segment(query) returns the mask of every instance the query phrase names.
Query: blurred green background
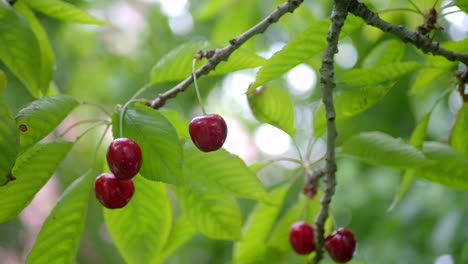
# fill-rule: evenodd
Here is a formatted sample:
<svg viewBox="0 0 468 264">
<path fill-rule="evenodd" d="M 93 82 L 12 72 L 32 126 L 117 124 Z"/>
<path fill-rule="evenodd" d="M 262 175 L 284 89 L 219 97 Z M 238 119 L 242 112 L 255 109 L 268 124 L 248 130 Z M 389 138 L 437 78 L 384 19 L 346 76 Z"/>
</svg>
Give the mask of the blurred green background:
<svg viewBox="0 0 468 264">
<path fill-rule="evenodd" d="M 49 35 L 56 57 L 54 81 L 55 92 L 73 95 L 80 100 L 100 104 L 111 112 L 117 104 L 124 103 L 149 80 L 151 69 L 162 57 L 175 47 L 192 40 L 208 40 L 224 45 L 233 37 L 245 31 L 271 12 L 283 1 L 247 0 L 188 1 L 184 0 L 133 0 L 129 1 L 70 1 L 109 23 L 102 27 L 65 23 L 43 16 L 39 16 Z M 392 210 L 388 210 L 399 187 L 401 171 L 372 167 L 344 157 L 338 157 L 338 185 L 333 205 L 333 216 L 337 224 L 353 229 L 358 239 L 358 250 L 354 260 L 369 263 L 468 263 L 468 193 L 451 189 L 422 180 L 413 181 L 405 198 Z M 208 112 L 217 112 L 226 117 L 230 129 L 226 149 L 242 157 L 248 164 L 277 157 L 297 157 L 297 152 L 286 134 L 268 125 L 262 125 L 254 119 L 247 106 L 244 92 L 255 77 L 255 68 L 219 77 L 204 76 L 198 80 Z M 66 186 L 86 171 L 94 160 L 90 160 L 102 128 L 87 134 L 73 149 L 55 175 L 18 218 L 0 225 L 0 264 L 22 263 L 31 247 L 43 221 Z M 339 142 L 357 132 L 378 130 L 407 140 L 416 124 L 444 90 L 451 86 L 455 89 L 452 72 L 448 72 L 427 85 L 420 94 L 409 96 L 409 90 L 417 75 L 409 75 L 399 80 L 386 97 L 365 113 L 339 125 Z M 298 135 L 294 140 L 303 152 L 311 133 L 312 111 L 320 98 L 319 71 L 321 53 L 274 82 L 290 90 L 294 98 Z M 265 33 L 250 40 L 245 46 L 263 56 L 269 57 L 291 39 L 315 21 L 326 19 L 330 13 L 332 0 L 307 1 L 293 14 L 286 15 Z M 102 207 L 92 198 L 87 221 L 76 263 L 124 263 L 114 246 L 103 222 Z M 170 258 L 166 263 L 230 263 L 233 242 L 210 240 L 197 234 Z M 337 75 L 354 66 L 358 67 L 362 60 L 378 43 L 393 38 L 363 24 L 359 29 L 341 41 L 337 62 Z M 451 125 L 460 103 L 452 93 L 439 103 L 431 118 L 427 140 L 448 140 Z M 465 39 L 468 35 L 468 17 L 462 13 L 456 13 L 439 19 L 444 30 L 435 32 L 435 38 L 440 41 Z M 4 93 L 14 113 L 33 100 L 26 90 L 4 65 L 0 63 L 0 68 L 7 73 L 8 85 Z M 268 188 L 293 177 L 298 168 L 285 163 L 276 163 L 259 172 L 259 176 Z M 188 120 L 201 110 L 191 87 L 170 101 L 164 108 L 177 110 Z M 386 20 L 415 29 L 424 19 L 413 12 L 396 11 L 381 14 Z M 80 106 L 64 123 L 59 130 L 79 120 L 105 117 L 98 109 L 91 106 Z M 412 6 L 405 0 L 385 1 L 365 1 L 375 10 Z M 153 86 L 142 96 L 150 100 L 176 83 L 166 83 Z M 405 45 L 404 58 L 424 62 L 426 57 L 410 45 Z M 272 257 L 267 263 L 302 263 L 292 252 L 286 255 Z M 323 155 L 324 142 L 319 138 L 310 158 L 315 161 Z M 254 203 L 248 201 L 241 201 L 245 220 Z M 416 4 L 423 10 L 430 8 L 433 1 L 416 0 Z M 300 192 L 301 184 L 297 184 L 290 192 L 292 196 L 289 207 Z M 85 127 L 68 133 L 73 140 Z M 105 155 L 103 146 L 100 157 Z"/>
</svg>

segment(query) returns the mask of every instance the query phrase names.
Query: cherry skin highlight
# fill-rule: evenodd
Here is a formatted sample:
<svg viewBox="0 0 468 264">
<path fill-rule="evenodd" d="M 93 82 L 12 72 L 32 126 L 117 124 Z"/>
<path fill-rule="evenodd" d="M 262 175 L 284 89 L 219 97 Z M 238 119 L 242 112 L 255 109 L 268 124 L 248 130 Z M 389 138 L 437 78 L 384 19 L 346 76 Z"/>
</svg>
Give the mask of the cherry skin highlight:
<svg viewBox="0 0 468 264">
<path fill-rule="evenodd" d="M 196 117 L 192 119 L 189 125 L 189 132 L 193 142 L 201 151 L 208 152 L 217 150 L 222 147 L 226 139 L 227 135 L 227 126 L 223 118 L 216 114 L 205 115 Z"/>
<path fill-rule="evenodd" d="M 297 222 L 292 224 L 289 231 L 289 240 L 292 247 L 295 252 L 302 255 L 306 255 L 310 253 L 315 250 L 314 230 L 308 223 L 304 222 Z"/>
<path fill-rule="evenodd" d="M 128 138 L 117 138 L 109 145 L 107 153 L 107 162 L 109 167 L 111 171 L 116 177 L 120 179 L 127 180 L 132 178 L 139 172 L 142 162 L 142 155 L 141 150 L 138 144 L 132 140 Z"/>
<path fill-rule="evenodd" d="M 324 244 L 327 251 L 332 259 L 336 262 L 340 263 L 344 263 L 349 261 L 353 258 L 356 248 L 356 240 L 354 234 L 349 230 L 344 228 L 340 228 L 336 230 L 326 238 Z"/>
<path fill-rule="evenodd" d="M 97 198 L 103 206 L 109 209 L 114 209 L 121 208 L 128 204 L 134 193 L 134 184 L 132 180 L 122 180 L 116 177 L 111 173 L 101 173 L 96 179 L 94 185 L 94 190 Z"/>
</svg>

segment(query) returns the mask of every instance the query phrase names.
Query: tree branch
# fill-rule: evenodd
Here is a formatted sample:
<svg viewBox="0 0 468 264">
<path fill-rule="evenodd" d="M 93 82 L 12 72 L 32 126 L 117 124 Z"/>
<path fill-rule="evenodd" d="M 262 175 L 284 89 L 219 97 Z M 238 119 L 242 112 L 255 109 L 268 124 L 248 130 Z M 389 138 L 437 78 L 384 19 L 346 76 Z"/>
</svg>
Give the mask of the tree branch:
<svg viewBox="0 0 468 264">
<path fill-rule="evenodd" d="M 328 31 L 327 38 L 328 43 L 322 59 L 322 65 L 320 70 L 321 76 L 323 102 L 325 107 L 327 124 L 327 151 L 325 157 L 324 193 L 320 201 L 321 208 L 315 220 L 315 232 L 316 254 L 311 263 L 319 263 L 323 256 L 324 230 L 325 222 L 329 215 L 329 209 L 332 197 L 334 195 L 336 183 L 335 175 L 337 168 L 335 157 L 335 142 L 337 135 L 335 120 L 335 112 L 333 98 L 333 90 L 335 86 L 334 79 L 334 56 L 338 51 L 337 47 L 339 36 L 347 16 L 349 0 L 336 0 L 331 15 L 331 23 Z"/>
<path fill-rule="evenodd" d="M 288 0 L 288 1 L 278 6 L 276 10 L 269 15 L 260 22 L 245 32 L 229 41 L 229 45 L 221 49 L 214 50 L 213 54 L 209 58 L 207 62 L 198 70 L 194 73 L 198 77 L 208 74 L 211 71 L 222 61 L 227 60 L 230 55 L 252 37 L 257 34 L 263 33 L 269 26 L 278 21 L 281 17 L 287 13 L 292 13 L 295 9 L 301 5 L 304 0 Z M 193 81 L 193 79 L 191 75 L 171 89 L 161 94 L 149 103 L 152 108 L 157 109 L 163 106 L 167 100 L 174 97 L 179 93 L 185 91 Z"/>
<path fill-rule="evenodd" d="M 432 41 L 431 38 L 415 30 L 409 30 L 400 25 L 395 25 L 381 19 L 378 14 L 370 10 L 365 4 L 361 3 L 357 0 L 350 0 L 349 12 L 363 19 L 368 24 L 378 28 L 385 32 L 391 33 L 406 42 L 412 43 L 412 44 L 425 53 L 430 53 L 434 55 L 442 56 L 451 61 L 459 61 L 468 66 L 468 53 L 458 53 L 441 48 L 438 42 Z"/>
</svg>

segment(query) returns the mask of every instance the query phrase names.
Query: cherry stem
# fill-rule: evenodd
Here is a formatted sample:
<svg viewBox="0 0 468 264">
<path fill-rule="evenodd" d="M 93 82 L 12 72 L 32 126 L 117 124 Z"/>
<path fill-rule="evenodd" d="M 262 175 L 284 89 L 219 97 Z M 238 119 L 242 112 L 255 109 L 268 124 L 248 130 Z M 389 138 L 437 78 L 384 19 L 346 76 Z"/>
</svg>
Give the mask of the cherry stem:
<svg viewBox="0 0 468 264">
<path fill-rule="evenodd" d="M 196 72 L 195 71 L 195 67 L 197 60 L 197 58 L 194 58 L 192 62 L 192 76 L 195 88 L 196 94 L 202 110 L 203 114 L 206 115 L 206 111 L 203 105 L 201 96 L 199 90 L 197 82 Z"/>
<path fill-rule="evenodd" d="M 103 106 L 93 102 L 84 101 L 83 100 L 82 105 L 88 105 L 96 107 L 102 111 L 103 113 L 109 117 L 113 117 L 112 116 Z"/>
<path fill-rule="evenodd" d="M 130 101 L 134 100 L 140 96 L 142 94 L 149 88 L 152 86 L 150 83 L 148 83 L 146 84 L 137 91 L 130 99 Z"/>
<path fill-rule="evenodd" d="M 448 15 L 450 15 L 456 13 L 463 12 L 460 10 L 454 10 L 456 11 L 452 11 L 445 13 L 444 13 L 439 17 L 444 17 Z"/>
<path fill-rule="evenodd" d="M 306 154 L 306 158 L 309 160 L 311 155 L 316 142 L 318 141 L 312 136 L 311 136 L 308 141 L 307 145 Z"/>
<path fill-rule="evenodd" d="M 297 181 L 304 172 L 303 168 L 300 168 L 296 174 L 294 174 L 294 175 L 288 184 L 289 187 L 292 187 Z"/>
<path fill-rule="evenodd" d="M 295 148 L 298 153 L 299 159 L 300 159 L 303 164 L 304 162 L 305 161 L 303 157 L 300 149 L 297 143 L 294 139 L 292 139 L 293 143 L 293 144 Z"/>
<path fill-rule="evenodd" d="M 94 160 L 96 161 L 97 154 L 102 143 L 111 125 L 109 124 L 108 124 L 105 129 L 101 136 L 100 137 L 100 138 L 96 146 L 94 154 Z"/>
<path fill-rule="evenodd" d="M 76 142 L 77 141 L 80 139 L 87 133 L 93 129 L 94 129 L 102 125 L 107 125 L 108 127 L 109 123 L 109 122 L 105 121 L 107 122 L 101 122 L 97 123 L 92 126 L 87 128 L 83 133 L 76 138 Z"/>
<path fill-rule="evenodd" d="M 126 102 L 124 106 L 122 107 L 119 118 L 119 137 L 122 138 L 123 136 L 123 121 L 126 110 L 130 103 L 135 102 L 140 100 L 137 99 L 131 99 L 127 102 Z M 144 86 L 141 90 L 144 88 L 146 89 Z"/>
<path fill-rule="evenodd" d="M 269 165 L 275 162 L 282 161 L 286 161 L 299 164 L 300 165 L 304 164 L 303 163 L 302 161 L 297 159 L 286 157 L 281 157 L 277 158 L 271 159 L 267 161 L 267 165 L 266 163 L 265 166 Z"/>
<path fill-rule="evenodd" d="M 101 119 L 88 119 L 86 120 L 82 120 L 78 121 L 71 125 L 62 132 L 58 137 L 58 138 L 62 138 L 69 132 L 74 128 L 82 124 L 89 123 L 95 123 L 104 124 L 109 123 L 109 121 Z"/>
<path fill-rule="evenodd" d="M 389 9 L 385 9 L 378 12 L 380 14 L 388 12 L 397 11 L 406 11 L 415 13 L 420 15 L 424 15 L 423 14 L 419 12 L 416 10 L 415 10 L 408 8 L 391 8 Z"/>
<path fill-rule="evenodd" d="M 423 15 L 424 17 L 424 14 L 418 6 L 411 0 L 409 0 L 409 2 L 418 12 L 419 13 Z"/>
</svg>

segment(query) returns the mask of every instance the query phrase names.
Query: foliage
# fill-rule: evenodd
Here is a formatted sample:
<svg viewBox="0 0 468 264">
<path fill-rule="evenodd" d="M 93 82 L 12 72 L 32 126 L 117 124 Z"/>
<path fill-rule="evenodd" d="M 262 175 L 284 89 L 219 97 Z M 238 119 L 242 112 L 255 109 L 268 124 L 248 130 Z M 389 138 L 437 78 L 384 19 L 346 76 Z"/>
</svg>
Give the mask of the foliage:
<svg viewBox="0 0 468 264">
<path fill-rule="evenodd" d="M 6 252 L 29 263 L 305 263 L 316 255 L 298 256 L 293 253 L 287 239 L 290 224 L 300 220 L 312 223 L 321 209 L 320 196 L 329 189 L 327 181 L 318 179 L 319 192 L 315 198 L 309 200 L 301 191 L 312 170 L 325 168 L 324 154 L 329 145 L 327 123 L 336 122 L 339 131 L 336 148 L 338 167 L 336 193 L 325 229 L 327 235 L 340 225 L 355 230 L 359 247 L 353 263 L 388 263 L 403 259 L 411 263 L 431 263 L 440 255 L 448 254 L 458 263 L 468 262 L 464 205 L 468 195 L 468 106 L 461 88 L 468 82 L 466 65 L 456 60 L 417 51 L 437 53 L 426 46 L 404 44 L 406 40 L 375 30 L 369 22 L 349 14 L 339 37 L 339 51 L 350 47 L 359 57 L 348 65 L 336 60 L 322 62 L 322 56 L 329 42 L 326 35 L 333 26 L 328 16 L 333 8 L 330 1 L 303 2 L 295 11 L 264 19 L 271 12 L 278 12 L 293 1 L 190 1 L 174 16 L 163 1 L 110 1 L 18 0 L 0 2 L 0 199 L 0 255 Z M 141 145 L 143 164 L 135 181 L 135 195 L 124 209 L 109 210 L 97 203 L 92 190 L 94 178 L 107 169 L 103 158 L 110 139 L 126 136 Z M 207 108 L 226 117 L 229 133 L 225 148 L 207 153 L 199 151 L 190 140 L 187 121 L 201 111 L 191 84 L 196 73 Z M 56 179 L 58 184 L 57 202 L 41 217 L 45 219 L 30 252 L 26 247 L 24 224 L 38 220 L 27 216 L 45 185 L 50 186 Z M 415 8 L 406 1 L 372 1 L 372 10 L 397 9 L 379 14 L 384 20 L 415 30 L 426 18 L 397 8 Z M 467 56 L 467 32 L 457 41 L 446 29 L 436 29 L 426 36 L 448 51 Z M 271 146 L 280 142 L 258 128 L 271 127 L 281 129 L 292 143 L 281 155 L 268 154 L 258 143 L 257 137 L 268 137 Z M 320 95 L 326 73 L 318 71 L 324 62 L 335 66 L 333 99 L 335 113 L 333 117 Z M 319 81 L 298 92 L 294 87 L 293 72 L 303 66 L 310 70 L 299 74 L 315 75 Z M 445 28 L 456 27 L 443 16 L 436 22 Z M 466 15 L 468 3 L 460 0 L 453 3 Z M 424 0 L 412 1 L 424 11 L 432 7 Z M 253 26 L 260 21 L 267 27 L 259 29 Z M 440 13 L 444 7 L 439 4 L 435 7 Z"/>
</svg>

